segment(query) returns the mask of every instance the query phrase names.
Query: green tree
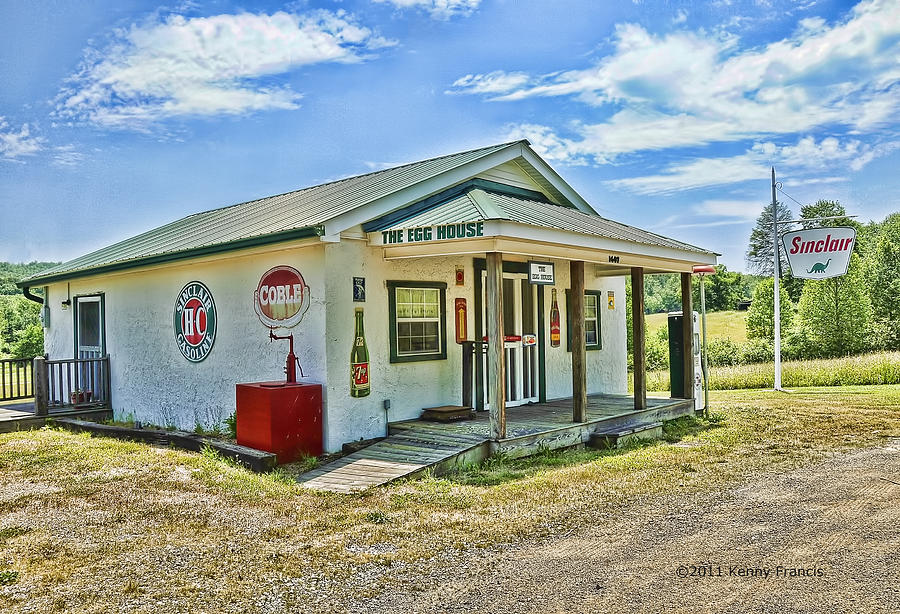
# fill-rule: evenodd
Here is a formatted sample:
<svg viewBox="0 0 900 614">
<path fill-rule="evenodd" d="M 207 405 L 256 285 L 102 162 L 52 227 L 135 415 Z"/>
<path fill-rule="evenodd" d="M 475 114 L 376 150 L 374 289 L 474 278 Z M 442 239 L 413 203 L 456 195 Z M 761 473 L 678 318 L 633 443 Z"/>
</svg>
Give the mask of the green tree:
<svg viewBox="0 0 900 614">
<path fill-rule="evenodd" d="M 747 316 L 746 324 L 748 336 L 752 338 L 758 338 L 769 339 L 774 338 L 774 279 L 765 279 L 757 284 L 753 294 L 752 303 Z M 786 290 L 780 286 L 780 296 L 781 330 L 789 329 L 793 320 L 794 306 Z"/>
<path fill-rule="evenodd" d="M 27 299 L 23 296 L 6 296 L 0 295 L 0 354 L 9 354 L 13 345 L 18 341 L 18 334 L 29 326 L 34 325 L 40 325 L 40 306 L 36 303 Z"/>
<path fill-rule="evenodd" d="M 716 265 L 716 275 L 705 275 L 705 286 L 706 308 L 708 312 L 736 309 L 737 304 L 743 297 L 744 286 L 743 275 L 738 272 L 728 272 L 726 265 Z M 695 275 L 692 279 L 694 308 L 700 310 L 700 283 L 699 276 Z"/>
<path fill-rule="evenodd" d="M 39 324 L 32 324 L 18 332 L 16 341 L 11 348 L 11 353 L 14 358 L 31 358 L 44 354 L 44 335 L 42 326 Z"/>
<path fill-rule="evenodd" d="M 772 224 L 777 210 L 777 221 L 787 221 L 793 219 L 793 214 L 783 203 L 777 202 L 775 207 L 770 203 L 763 210 L 757 219 L 756 225 L 752 231 L 746 256 L 746 260 L 748 267 L 751 271 L 760 275 L 773 276 L 773 253 Z M 787 270 L 787 261 L 781 249 L 781 271 Z M 790 224 L 779 224 L 779 232 L 790 230 Z"/>
<path fill-rule="evenodd" d="M 873 338 L 877 340 L 880 347 L 893 350 L 900 349 L 900 214 L 892 214 L 881 224 L 877 237 L 872 241 L 874 245 L 869 251 L 865 260 L 865 278 L 873 313 Z"/>
<path fill-rule="evenodd" d="M 870 347 L 870 336 L 872 324 L 872 308 L 862 270 L 862 260 L 858 255 L 852 254 L 847 275 L 821 280 L 807 280 L 798 307 L 798 325 L 804 338 L 823 356 L 838 356 L 856 353 Z"/>
</svg>

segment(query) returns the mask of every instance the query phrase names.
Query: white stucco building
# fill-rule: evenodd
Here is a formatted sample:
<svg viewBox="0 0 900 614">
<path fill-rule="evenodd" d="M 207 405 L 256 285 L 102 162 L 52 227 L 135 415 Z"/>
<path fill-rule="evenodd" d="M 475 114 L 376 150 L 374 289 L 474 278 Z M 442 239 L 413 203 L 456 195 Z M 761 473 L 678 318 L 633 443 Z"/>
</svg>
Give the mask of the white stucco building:
<svg viewBox="0 0 900 614">
<path fill-rule="evenodd" d="M 601 217 L 522 140 L 431 159 L 190 216 L 78 258 L 20 282 L 25 290 L 44 287 L 46 351 L 51 358 L 109 355 L 111 402 L 116 416 L 185 428 L 217 425 L 235 411 L 235 383 L 283 379 L 286 342 L 272 342 L 258 306 L 260 290 L 268 304 L 269 288 L 260 278 L 277 267 L 299 271 L 305 288 L 291 281 L 273 300 L 289 309 L 304 302 L 302 318 L 275 329 L 277 335 L 292 333 L 304 381 L 323 384 L 325 450 L 334 451 L 347 441 L 384 435 L 387 422 L 417 417 L 425 407 L 460 403 L 464 397 L 460 335 L 470 340 L 483 340 L 493 323 L 503 329 L 502 370 L 480 370 L 469 396 L 480 409 L 498 398 L 504 406 L 573 396 L 570 309 L 584 313 L 586 392 L 627 393 L 625 276 L 633 273 L 690 272 L 694 264 L 715 264 L 714 253 Z M 350 357 L 356 337 L 355 312 L 362 308 L 369 362 L 369 395 L 352 397 Z M 552 284 L 528 283 L 529 262 L 552 263 Z M 183 320 L 187 288 L 200 288 L 195 319 Z M 583 270 L 584 303 L 572 301 L 570 272 Z M 550 334 L 554 289 L 559 311 L 560 343 L 554 344 Z M 502 385 L 484 384 L 484 373 L 502 373 Z M 193 356 L 183 352 L 187 336 L 198 342 Z M 457 299 L 465 300 L 461 322 Z"/>
</svg>

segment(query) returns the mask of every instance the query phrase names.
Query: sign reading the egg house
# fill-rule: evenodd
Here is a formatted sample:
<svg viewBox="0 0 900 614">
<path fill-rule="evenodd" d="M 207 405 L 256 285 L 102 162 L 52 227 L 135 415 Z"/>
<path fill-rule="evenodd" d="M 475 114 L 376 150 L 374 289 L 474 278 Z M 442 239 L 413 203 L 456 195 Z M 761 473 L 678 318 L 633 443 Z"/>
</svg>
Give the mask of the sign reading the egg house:
<svg viewBox="0 0 900 614">
<path fill-rule="evenodd" d="M 292 267 L 284 265 L 274 267 L 263 274 L 254 293 L 254 309 L 262 323 L 269 328 L 290 328 L 296 326 L 301 320 L 309 307 L 310 301 L 310 291 L 300 272 Z"/>
<path fill-rule="evenodd" d="M 380 245 L 399 245 L 435 241 L 477 238 L 485 237 L 484 221 L 470 222 L 417 227 L 385 230 L 380 232 Z"/>
<path fill-rule="evenodd" d="M 832 227 L 797 231 L 785 233 L 782 238 L 792 275 L 797 278 L 814 279 L 823 279 L 845 275 L 848 269 L 850 258 L 855 244 L 856 232 L 852 227 Z"/>
<path fill-rule="evenodd" d="M 181 353 L 190 362 L 201 362 L 209 355 L 215 340 L 217 326 L 216 307 L 211 293 L 205 285 L 198 281 L 192 281 L 185 285 L 176 298 L 173 316 L 175 339 Z"/>
</svg>

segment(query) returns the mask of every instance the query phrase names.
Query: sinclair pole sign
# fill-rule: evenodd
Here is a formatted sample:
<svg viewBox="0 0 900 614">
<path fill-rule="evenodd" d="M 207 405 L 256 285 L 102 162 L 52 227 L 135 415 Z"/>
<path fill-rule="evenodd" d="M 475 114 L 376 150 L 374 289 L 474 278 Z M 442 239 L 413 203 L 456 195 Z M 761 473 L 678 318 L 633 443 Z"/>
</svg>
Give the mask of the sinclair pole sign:
<svg viewBox="0 0 900 614">
<path fill-rule="evenodd" d="M 845 227 L 832 227 L 797 231 L 785 233 L 782 239 L 792 274 L 795 278 L 814 279 L 823 279 L 841 276 L 846 274 L 856 238 L 855 228 Z"/>
</svg>

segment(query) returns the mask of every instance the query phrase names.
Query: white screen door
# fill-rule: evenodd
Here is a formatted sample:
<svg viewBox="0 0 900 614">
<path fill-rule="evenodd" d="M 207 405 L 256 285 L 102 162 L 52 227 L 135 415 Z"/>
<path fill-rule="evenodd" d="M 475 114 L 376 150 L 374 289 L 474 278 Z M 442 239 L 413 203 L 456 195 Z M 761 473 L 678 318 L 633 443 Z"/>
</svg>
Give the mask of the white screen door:
<svg viewBox="0 0 900 614">
<path fill-rule="evenodd" d="M 100 296 L 76 297 L 76 342 L 77 358 L 99 358 L 103 355 L 105 342 L 104 335 L 103 306 Z"/>
</svg>

